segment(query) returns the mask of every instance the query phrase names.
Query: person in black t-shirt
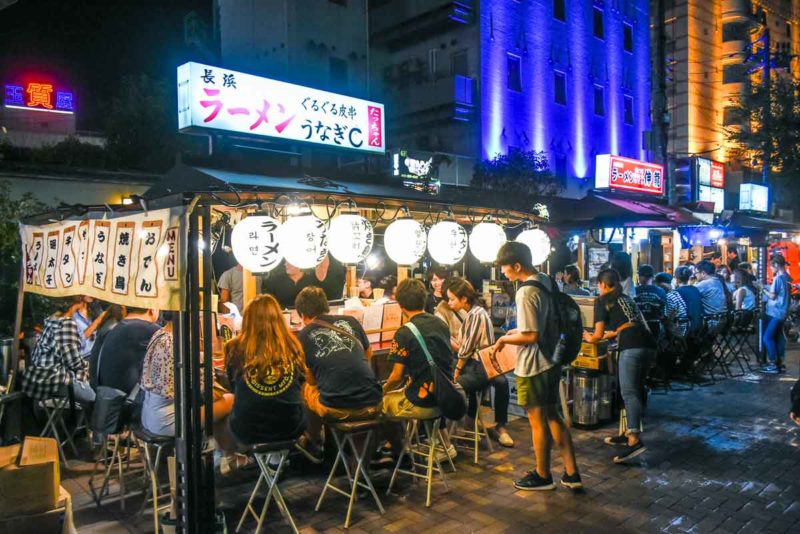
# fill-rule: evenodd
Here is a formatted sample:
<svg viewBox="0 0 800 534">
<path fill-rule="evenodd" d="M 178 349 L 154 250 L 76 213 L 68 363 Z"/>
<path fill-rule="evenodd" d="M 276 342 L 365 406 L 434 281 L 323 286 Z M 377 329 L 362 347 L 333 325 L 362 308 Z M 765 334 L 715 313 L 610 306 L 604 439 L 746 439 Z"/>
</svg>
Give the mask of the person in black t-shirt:
<svg viewBox="0 0 800 534">
<path fill-rule="evenodd" d="M 127 316 L 112 330 L 105 337 L 98 359 L 96 382 L 98 386 L 104 386 L 114 388 L 129 394 L 139 382 L 141 377 L 142 364 L 151 338 L 160 328 L 156 322 L 159 316 L 159 310 L 127 307 Z"/>
<path fill-rule="evenodd" d="M 224 430 L 214 436 L 221 448 L 227 451 L 235 451 L 242 445 L 288 440 L 298 438 L 306 428 L 307 422 L 301 398 L 301 383 L 306 367 L 300 342 L 288 329 L 277 300 L 272 295 L 260 295 L 246 307 L 240 335 L 231 340 L 225 347 L 225 359 L 228 376 L 235 396 L 232 411 Z"/>
<path fill-rule="evenodd" d="M 308 372 L 302 390 L 303 399 L 309 412 L 309 426 L 299 445 L 313 462 L 322 461 L 318 448 L 323 420 L 335 422 L 370 419 L 378 415 L 382 406 L 382 390 L 368 362 L 372 353 L 367 335 L 359 322 L 354 317 L 328 315 L 329 308 L 324 290 L 317 287 L 307 287 L 301 291 L 296 300 L 295 307 L 304 325 L 298 336 L 304 351 Z"/>
<path fill-rule="evenodd" d="M 605 438 L 606 444 L 626 446 L 624 450 L 614 458 L 614 463 L 622 463 L 644 452 L 645 447 L 640 435 L 643 410 L 642 396 L 644 381 L 650 363 L 655 357 L 656 347 L 655 340 L 649 329 L 642 313 L 634 300 L 623 293 L 619 274 L 614 269 L 605 269 L 598 274 L 598 287 L 601 295 L 596 301 L 594 313 L 595 321 L 594 333 L 584 332 L 584 341 L 594 343 L 604 339 L 617 339 L 619 347 L 619 383 L 626 410 L 628 430 L 625 435 Z"/>
<path fill-rule="evenodd" d="M 646 320 L 655 322 L 661 320 L 664 316 L 666 305 L 667 304 L 666 293 L 661 287 L 653 284 L 655 273 L 653 266 L 648 264 L 644 264 L 639 267 L 638 272 L 639 284 L 636 288 L 635 293 L 635 300 L 644 315 Z"/>
<path fill-rule="evenodd" d="M 288 308 L 294 306 L 295 298 L 302 289 L 311 285 L 315 285 L 315 276 L 307 274 L 302 270 L 288 262 L 284 260 L 284 266 L 276 268 L 264 281 L 262 285 L 262 292 L 274 296 L 282 308 Z"/>
<path fill-rule="evenodd" d="M 383 412 L 390 419 L 430 419 L 440 415 L 433 387 L 433 376 L 426 356 L 421 346 L 410 329 L 404 325 L 396 332 L 392 342 L 388 359 L 394 364 L 391 373 L 384 386 Z M 446 376 L 453 376 L 453 357 L 450 345 L 450 333 L 446 324 L 438 318 L 424 311 L 427 295 L 424 285 L 419 280 L 407 279 L 399 284 L 396 291 L 396 299 L 407 319 L 417 327 L 434 361 Z M 450 443 L 448 434 L 443 430 L 443 436 L 450 458 L 456 456 L 455 448 Z M 393 451 L 399 451 L 401 446 L 396 435 L 392 443 Z"/>
<path fill-rule="evenodd" d="M 346 268 L 344 265 L 328 255 L 326 255 L 322 262 L 316 266 L 311 284 L 324 290 L 327 300 L 341 300 L 344 296 L 344 292 L 346 277 Z"/>
</svg>

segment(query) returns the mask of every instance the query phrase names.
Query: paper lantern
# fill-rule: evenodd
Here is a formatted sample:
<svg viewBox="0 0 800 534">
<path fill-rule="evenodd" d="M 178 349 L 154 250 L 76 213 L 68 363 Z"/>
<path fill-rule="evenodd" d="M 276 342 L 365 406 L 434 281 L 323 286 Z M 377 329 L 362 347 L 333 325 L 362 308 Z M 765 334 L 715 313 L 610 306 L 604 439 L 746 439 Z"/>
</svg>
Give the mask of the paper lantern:
<svg viewBox="0 0 800 534">
<path fill-rule="evenodd" d="M 507 240 L 505 232 L 501 226 L 497 224 L 488 222 L 483 222 L 476 225 L 471 232 L 469 239 L 469 248 L 473 255 L 482 263 L 491 263 L 495 261 L 499 249 Z"/>
<path fill-rule="evenodd" d="M 234 255 L 238 263 L 249 271 L 256 273 L 262 273 L 270 271 L 278 265 L 283 257 L 279 241 L 278 230 L 280 226 L 279 221 L 267 216 L 249 216 L 237 223 L 231 232 L 231 243 Z"/>
<path fill-rule="evenodd" d="M 460 261 L 465 255 L 468 245 L 468 239 L 466 231 L 461 225 L 453 221 L 443 221 L 433 225 L 430 230 L 428 236 L 428 250 L 432 258 L 438 263 L 444 265 L 451 265 Z"/>
<path fill-rule="evenodd" d="M 301 269 L 307 269 L 312 268 L 321 263 L 326 256 L 328 251 L 326 223 L 312 215 L 300 215 L 302 216 L 291 217 L 280 227 L 279 232 L 281 250 L 286 261 Z"/>
<path fill-rule="evenodd" d="M 374 233 L 371 223 L 366 219 L 357 214 L 349 213 L 344 213 L 332 219 L 328 231 L 328 245 L 331 255 L 344 264 L 356 264 L 364 260 L 372 250 L 374 239 Z"/>
<path fill-rule="evenodd" d="M 531 251 L 533 265 L 536 266 L 543 264 L 547 259 L 551 251 L 551 244 L 548 235 L 540 229 L 524 230 L 516 239 L 516 241 L 527 245 Z"/>
<path fill-rule="evenodd" d="M 415 264 L 423 255 L 425 251 L 427 240 L 425 231 L 421 224 L 412 219 L 397 219 L 387 226 L 384 236 L 384 246 L 387 254 L 396 264 L 406 266 Z"/>
</svg>

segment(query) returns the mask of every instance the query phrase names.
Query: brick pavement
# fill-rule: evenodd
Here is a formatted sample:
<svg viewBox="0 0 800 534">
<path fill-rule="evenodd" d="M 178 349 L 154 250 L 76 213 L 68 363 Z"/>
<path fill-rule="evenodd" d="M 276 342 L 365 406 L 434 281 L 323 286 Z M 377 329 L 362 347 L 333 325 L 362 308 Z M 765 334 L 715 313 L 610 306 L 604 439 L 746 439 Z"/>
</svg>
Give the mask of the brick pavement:
<svg viewBox="0 0 800 534">
<path fill-rule="evenodd" d="M 615 429 L 611 427 L 593 431 L 572 430 L 586 491 L 575 495 L 562 487 L 553 492 L 529 493 L 516 491 L 511 482 L 532 466 L 531 438 L 524 419 L 509 425 L 517 446 L 481 455 L 481 465 L 474 467 L 465 453 L 456 462 L 458 472 L 447 477 L 451 490 L 446 494 L 440 482 L 435 483 L 431 509 L 424 508 L 424 487 L 404 481 L 395 495 L 384 497 L 389 472 L 380 472 L 374 478 L 387 512 L 383 517 L 365 500 L 355 508 L 350 532 L 412 532 L 430 528 L 438 532 L 603 532 L 800 532 L 800 430 L 787 419 L 789 389 L 797 377 L 799 350 L 795 347 L 789 359 L 790 374 L 777 377 L 754 374 L 690 391 L 651 395 L 645 434 L 648 451 L 628 467 L 611 464 L 612 449 L 600 440 Z M 343 532 L 345 498 L 331 495 L 317 514 L 313 510 L 324 480 L 322 472 L 294 467 L 293 476 L 282 483 L 283 493 L 301 532 Z M 83 497 L 89 466 L 82 466 L 65 484 L 72 490 L 77 506 L 76 521 L 82 532 L 146 532 L 153 527 L 148 515 L 136 518 L 120 513 L 117 505 L 109 504 L 99 511 Z M 232 531 L 254 481 L 254 472 L 240 474 L 221 483 L 218 495 Z M 264 532 L 290 532 L 272 507 Z M 554 454 L 554 476 L 561 477 L 561 460 Z"/>
</svg>

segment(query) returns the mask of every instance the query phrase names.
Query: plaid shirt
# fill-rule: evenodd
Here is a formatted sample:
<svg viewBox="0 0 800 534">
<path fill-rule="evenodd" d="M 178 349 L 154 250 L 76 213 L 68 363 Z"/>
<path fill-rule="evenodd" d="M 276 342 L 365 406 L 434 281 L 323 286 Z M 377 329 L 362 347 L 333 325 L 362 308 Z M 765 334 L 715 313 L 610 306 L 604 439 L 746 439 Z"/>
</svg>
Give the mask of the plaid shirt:
<svg viewBox="0 0 800 534">
<path fill-rule="evenodd" d="M 63 395 L 63 387 L 70 384 L 76 380 L 85 382 L 88 378 L 88 363 L 80 354 L 81 340 L 77 324 L 73 318 L 52 316 L 45 321 L 45 327 L 40 339 L 34 350 L 25 373 L 23 392 L 34 399 L 47 399 Z"/>
</svg>

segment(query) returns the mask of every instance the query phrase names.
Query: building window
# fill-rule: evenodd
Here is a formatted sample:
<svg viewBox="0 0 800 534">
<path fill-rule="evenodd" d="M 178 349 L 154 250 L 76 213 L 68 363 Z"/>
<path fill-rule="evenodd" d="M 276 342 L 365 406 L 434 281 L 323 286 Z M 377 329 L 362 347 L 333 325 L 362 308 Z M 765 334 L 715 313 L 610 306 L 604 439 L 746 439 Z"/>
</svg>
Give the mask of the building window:
<svg viewBox="0 0 800 534">
<path fill-rule="evenodd" d="M 451 55 L 451 75 L 469 76 L 469 68 L 468 55 L 466 50 L 461 50 L 463 51 L 456 52 Z"/>
<path fill-rule="evenodd" d="M 722 38 L 723 42 L 740 41 L 749 40 L 749 31 L 747 23 L 733 22 L 729 23 L 723 24 L 722 31 Z"/>
<path fill-rule="evenodd" d="M 633 27 L 629 24 L 625 23 L 623 26 L 624 30 L 624 34 L 623 39 L 624 51 L 632 53 L 634 48 L 633 37 Z"/>
<path fill-rule="evenodd" d="M 556 104 L 567 105 L 566 80 L 566 76 L 564 72 L 554 71 L 554 96 Z"/>
<path fill-rule="evenodd" d="M 738 83 L 742 83 L 744 80 L 746 72 L 746 66 L 741 64 L 734 64 L 730 65 L 725 65 L 723 68 L 723 84 Z"/>
<path fill-rule="evenodd" d="M 565 22 L 566 20 L 566 0 L 553 0 L 553 15 L 555 19 Z"/>
<path fill-rule="evenodd" d="M 594 85 L 594 114 L 600 116 L 605 116 L 605 108 L 604 91 L 604 87 L 600 85 Z"/>
<path fill-rule="evenodd" d="M 732 126 L 741 125 L 742 123 L 739 110 L 736 107 L 730 106 L 723 108 L 723 126 Z"/>
<path fill-rule="evenodd" d="M 330 57 L 329 61 L 330 75 L 330 79 L 333 86 L 339 88 L 346 88 L 348 83 L 348 65 L 346 60 L 334 57 Z"/>
<path fill-rule="evenodd" d="M 594 36 L 600 39 L 604 39 L 604 28 L 603 9 L 599 7 L 593 7 L 593 32 Z"/>
<path fill-rule="evenodd" d="M 520 57 L 508 53 L 507 58 L 507 85 L 508 89 L 517 92 L 522 92 L 521 77 L 521 62 Z"/>
<path fill-rule="evenodd" d="M 625 94 L 624 99 L 624 123 L 628 125 L 633 125 L 634 121 L 634 110 L 633 112 L 634 104 L 633 97 Z"/>
</svg>

